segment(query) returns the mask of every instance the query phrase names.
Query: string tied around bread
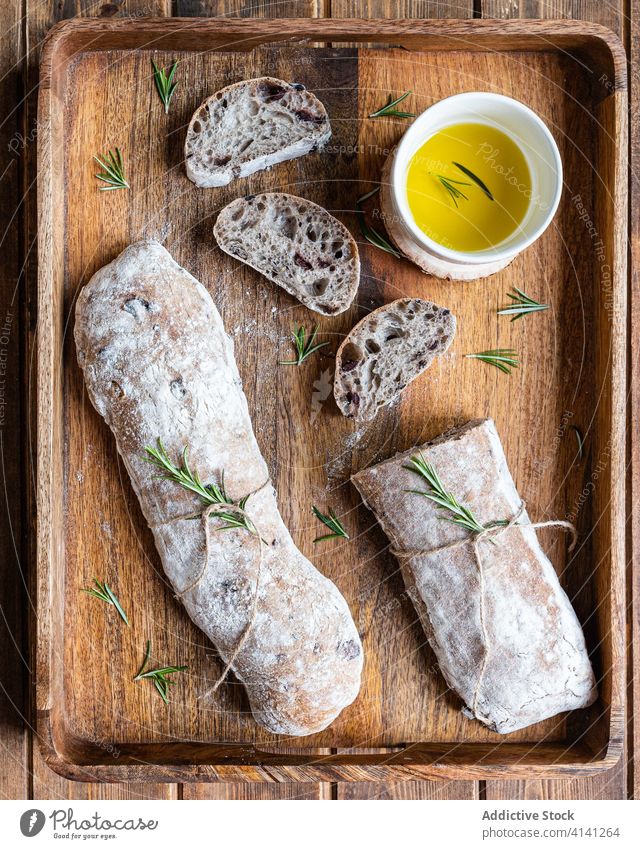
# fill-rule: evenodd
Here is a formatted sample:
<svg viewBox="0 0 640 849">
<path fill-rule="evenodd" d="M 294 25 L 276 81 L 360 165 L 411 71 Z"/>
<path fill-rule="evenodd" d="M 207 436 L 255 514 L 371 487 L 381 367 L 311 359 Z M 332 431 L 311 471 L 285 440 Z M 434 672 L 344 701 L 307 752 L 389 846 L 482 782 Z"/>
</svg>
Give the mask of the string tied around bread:
<svg viewBox="0 0 640 849">
<path fill-rule="evenodd" d="M 243 648 L 254 625 L 257 613 L 261 575 L 266 544 L 253 519 L 242 505 L 250 498 L 272 483 L 268 477 L 265 482 L 242 499 L 240 504 L 231 501 L 208 504 L 203 510 L 180 516 L 151 525 L 152 529 L 174 524 L 186 520 L 201 519 L 205 538 L 205 553 L 199 573 L 188 585 L 175 593 L 175 598 L 180 601 L 190 592 L 197 588 L 208 573 L 210 561 L 211 531 L 209 520 L 217 514 L 225 516 L 231 512 L 240 516 L 245 520 L 244 529 L 252 536 L 257 537 L 259 544 L 259 554 L 251 607 L 248 620 L 221 673 L 212 687 L 208 688 L 199 698 L 205 698 L 215 694 L 224 681 Z"/>
<path fill-rule="evenodd" d="M 396 549 L 392 546 L 390 551 L 398 560 L 437 554 L 471 544 L 478 572 L 479 588 L 479 609 L 480 623 L 485 650 L 472 701 L 472 712 L 478 719 L 478 700 L 489 656 L 489 641 L 485 619 L 485 583 L 482 554 L 480 544 L 484 540 L 489 540 L 514 530 L 552 528 L 562 528 L 571 533 L 572 539 L 568 549 L 569 553 L 574 550 L 577 540 L 577 532 L 575 527 L 570 521 L 555 519 L 532 523 L 518 524 L 526 509 L 526 503 L 522 501 L 519 508 L 511 519 L 489 524 L 479 531 L 470 533 L 465 537 L 432 549 Z"/>
</svg>

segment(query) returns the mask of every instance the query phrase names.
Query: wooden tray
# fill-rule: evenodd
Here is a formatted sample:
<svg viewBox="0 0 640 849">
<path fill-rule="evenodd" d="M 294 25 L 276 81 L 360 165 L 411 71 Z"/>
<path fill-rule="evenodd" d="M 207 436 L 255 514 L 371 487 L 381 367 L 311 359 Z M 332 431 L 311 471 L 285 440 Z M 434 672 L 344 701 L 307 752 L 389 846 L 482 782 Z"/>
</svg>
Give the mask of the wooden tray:
<svg viewBox="0 0 640 849">
<path fill-rule="evenodd" d="M 432 778 L 560 777 L 585 775 L 611 767 L 621 754 L 624 712 L 624 469 L 626 289 L 626 71 L 623 47 L 609 31 L 579 22 L 310 20 L 246 21 L 154 19 L 142 21 L 73 20 L 54 28 L 43 53 L 39 111 L 39 227 L 37 726 L 47 764 L 70 779 L 115 781 L 294 781 Z M 252 721 L 242 687 L 230 680 L 212 706 L 197 701 L 197 695 L 220 669 L 211 647 L 172 596 L 109 431 L 87 400 L 71 334 L 75 296 L 93 273 L 131 242 L 146 236 L 161 237 L 175 258 L 208 287 L 234 341 L 256 434 L 278 489 L 280 510 L 298 545 L 344 592 L 364 640 L 366 664 L 361 695 L 328 730 L 309 738 L 285 739 L 266 733 Z M 410 89 L 415 112 L 454 92 L 486 88 L 520 98 L 544 117 L 560 145 L 567 177 L 563 200 L 553 226 L 503 273 L 478 283 L 448 283 L 424 276 L 413 266 L 362 243 L 363 275 L 356 307 L 336 318 L 320 320 L 320 333 L 332 354 L 345 333 L 368 309 L 401 296 L 427 296 L 451 308 L 460 321 L 452 351 L 366 428 L 341 417 L 329 394 L 334 359 L 318 354 L 301 369 L 280 366 L 292 324 L 311 324 L 318 317 L 216 248 L 211 231 L 218 209 L 237 195 L 279 188 L 304 195 L 336 212 L 355 233 L 354 200 L 375 185 L 386 153 L 404 131 L 407 122 L 365 117 L 393 94 Z M 462 716 L 458 700 L 447 693 L 383 535 L 349 483 L 350 474 L 475 416 L 495 418 L 517 486 L 535 520 L 569 516 L 579 526 L 581 545 L 569 563 L 564 562 L 565 541 L 552 533 L 543 539 L 581 618 L 601 689 L 595 706 L 501 738 Z M 303 82 L 319 94 L 330 112 L 334 134 L 327 150 L 216 190 L 198 190 L 187 180 L 181 163 L 185 125 L 205 95 L 232 81 L 265 73 Z M 189 665 L 167 709 L 152 688 L 131 682 L 148 637 L 158 658 Z M 117 145 L 124 149 L 131 192 L 99 193 L 91 156 Z M 512 323 L 495 313 L 514 284 L 553 305 L 550 311 Z M 338 510 L 354 539 L 314 545 L 313 504 Z M 165 65 L 179 57 L 179 86 L 167 117 L 154 90 L 150 57 Z M 105 606 L 79 592 L 96 575 L 111 582 L 133 621 L 128 629 Z M 496 346 L 517 348 L 523 366 L 509 377 L 463 354 Z M 580 429 L 586 449 L 580 458 L 572 425 Z"/>
</svg>

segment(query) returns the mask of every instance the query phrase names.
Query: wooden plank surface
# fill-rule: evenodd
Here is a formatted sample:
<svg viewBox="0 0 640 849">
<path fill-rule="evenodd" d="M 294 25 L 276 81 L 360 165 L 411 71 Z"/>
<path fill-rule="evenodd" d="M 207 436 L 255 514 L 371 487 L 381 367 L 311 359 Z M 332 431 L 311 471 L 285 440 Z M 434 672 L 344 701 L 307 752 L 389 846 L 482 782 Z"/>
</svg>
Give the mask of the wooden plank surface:
<svg viewBox="0 0 640 849">
<path fill-rule="evenodd" d="M 331 16 L 335 18 L 387 18 L 392 19 L 415 18 L 437 18 L 464 19 L 474 17 L 474 0 L 416 0 L 331 0 Z"/>
<path fill-rule="evenodd" d="M 630 244 L 631 277 L 630 282 L 630 322 L 633 329 L 630 340 L 631 379 L 628 424 L 631 442 L 630 449 L 631 480 L 627 501 L 631 520 L 629 525 L 628 590 L 628 644 L 630 653 L 629 662 L 628 714 L 629 718 L 628 733 L 629 760 L 628 795 L 636 799 L 640 798 L 640 567 L 640 511 L 638 507 L 640 500 L 640 435 L 637 430 L 640 419 L 640 312 L 640 175 L 638 171 L 640 148 L 640 112 L 638 106 L 640 102 L 640 0 L 632 0 L 630 8 L 630 40 L 629 47 L 630 69 L 630 147 L 631 155 L 629 208 L 631 225 Z"/>
<path fill-rule="evenodd" d="M 559 18 L 577 18 L 587 20 L 607 26 L 621 36 L 625 33 L 625 3 L 604 3 L 599 0 L 554 0 L 537 2 L 533 0 L 481 0 L 482 17 Z M 486 799 L 560 799 L 567 798 L 618 799 L 626 797 L 626 765 L 621 763 L 617 768 L 603 775 L 581 781 L 527 782 L 487 782 L 482 791 Z M 638 150 L 639 139 L 635 147 L 631 147 L 632 152 Z"/>
<path fill-rule="evenodd" d="M 494 3 L 485 1 L 482 5 L 484 16 L 551 16 L 550 9 L 556 17 L 581 17 L 602 22 L 621 33 L 624 16 L 620 5 L 595 2 L 553 3 Z M 407 2 L 352 2 L 348 0 L 333 0 L 331 6 L 334 16 L 351 14 L 362 16 L 385 15 L 389 17 L 428 16 L 471 17 L 473 5 L 467 3 Z M 286 5 L 288 14 L 302 14 L 300 8 L 304 6 L 313 7 L 313 11 L 303 13 L 319 14 L 329 5 L 325 3 L 302 2 L 278 3 L 261 2 L 191 3 L 178 1 L 173 8 L 180 14 L 240 14 L 242 9 L 250 8 L 251 14 L 279 13 Z M 526 795 L 561 798 L 572 798 L 579 794 L 585 798 L 595 798 L 616 781 L 616 788 L 612 798 L 624 792 L 618 776 L 603 777 L 599 786 L 591 786 L 592 779 L 568 784 L 555 782 L 532 785 L 530 790 L 518 783 L 503 787 L 503 792 L 520 793 L 519 799 Z M 24 798 L 25 776 L 28 769 L 28 756 L 22 743 L 23 733 L 20 723 L 11 720 L 2 724 L 1 742 L 6 751 L 14 751 L 14 763 L 19 763 L 24 755 L 24 770 L 18 769 L 5 774 L 6 782 L 1 791 L 7 797 Z M 29 43 L 31 50 L 28 73 L 23 80 L 26 90 L 30 89 L 34 82 L 34 53 L 47 29 L 59 17 L 61 5 L 54 2 L 39 4 L 27 3 Z M 82 798 L 79 794 L 96 792 L 96 788 L 89 788 L 76 784 L 60 787 L 50 784 L 50 771 L 43 767 L 34 781 L 34 790 L 41 798 L 45 787 L 60 794 L 59 798 Z M 428 796 L 435 788 L 424 782 L 411 782 L 406 784 L 379 788 L 380 798 L 415 798 Z M 1 70 L 5 80 L 9 61 L 14 64 L 22 46 L 16 38 L 6 50 L 4 42 L 0 54 Z M 170 13 L 171 4 L 162 0 L 140 0 L 140 13 Z M 130 786 L 126 788 L 109 788 L 117 796 L 123 792 L 138 796 L 166 792 L 164 788 Z M 33 227 L 33 203 L 27 217 L 29 224 L 22 248 L 22 259 L 27 257 L 35 231 Z M 16 610 L 22 606 L 15 603 L 15 587 L 12 581 L 8 599 L 6 584 L 1 585 L 5 594 L 1 598 L 3 610 Z M 242 793 L 251 792 L 234 785 L 220 785 L 215 789 L 222 793 L 223 798 L 242 798 Z M 110 14 L 112 3 L 83 3 L 86 14 Z M 4 0 L 0 12 L 3 29 L 16 13 L 12 3 Z M 16 675 L 15 684 L 18 693 L 25 690 L 26 676 Z M 32 108 L 27 115 L 23 126 L 28 130 L 33 127 L 34 113 Z M 635 152 L 639 143 L 637 126 L 631 126 Z M 494 787 L 480 788 L 482 794 L 488 790 L 488 798 L 501 787 L 497 782 Z M 119 14 L 136 14 L 135 4 L 130 3 Z M 632 44 L 637 59 L 637 30 L 634 28 Z M 10 489 L 15 493 L 19 476 L 15 476 Z M 15 72 L 7 85 L 17 85 Z M 361 793 L 371 793 L 374 785 L 368 785 Z M 29 279 L 33 280 L 34 268 L 31 262 Z M 637 17 L 637 2 L 634 0 L 634 22 Z M 180 791 L 171 790 L 168 796 L 175 797 Z M 303 786 L 300 797 L 310 789 Z M 1 294 L 6 298 L 6 281 Z M 469 788 L 475 788 L 475 783 L 469 782 Z M 323 791 L 318 791 L 318 797 L 323 798 Z M 3 96 L 2 102 L 11 102 Z M 17 432 L 17 419 L 13 429 Z M 639 362 L 636 354 L 634 363 Z M 634 98 L 637 103 L 637 89 Z M 17 380 L 14 372 L 12 380 Z M 0 712 L 0 722 L 4 718 Z"/>
<path fill-rule="evenodd" d="M 474 16 L 474 0 L 451 0 L 451 2 L 438 2 L 438 0 L 332 0 L 331 7 L 332 17 L 387 18 L 425 18 L 429 17 L 466 19 Z M 479 794 L 479 782 L 473 781 L 436 783 L 432 782 L 413 782 L 391 783 L 368 782 L 341 783 L 336 785 L 335 792 L 336 799 L 476 799 Z"/>
<path fill-rule="evenodd" d="M 323 17 L 328 0 L 175 0 L 174 7 L 175 16 L 194 17 L 227 17 L 231 18 L 242 17 L 268 18 Z"/>
<path fill-rule="evenodd" d="M 20 24 L 21 6 L 11 0 L 0 0 L 0 101 L 3 105 L 0 127 L 0 190 L 5 201 L 0 207 L 0 249 L 3 260 L 3 274 L 0 283 L 0 449 L 1 491 L 9 500 L 2 498 L 0 513 L 0 643 L 3 647 L 0 657 L 0 798 L 27 797 L 29 789 L 28 773 L 25 767 L 27 758 L 28 670 L 29 662 L 26 635 L 26 616 L 28 597 L 21 546 L 22 536 L 21 413 L 21 313 L 23 282 L 20 278 L 20 202 L 26 150 L 34 141 L 24 131 L 22 116 L 17 107 L 23 45 Z"/>
<path fill-rule="evenodd" d="M 519 488 L 535 515 L 563 515 L 583 486 L 572 439 L 563 441 L 539 470 L 535 461 L 546 458 L 567 408 L 586 434 L 601 389 L 591 353 L 593 279 L 589 236 L 565 195 L 559 218 L 563 226 L 548 229 L 536 250 L 522 255 L 507 272 L 474 289 L 430 280 L 433 298 L 451 307 L 467 331 L 448 362 L 443 362 L 363 433 L 327 406 L 314 419 L 308 415 L 311 384 L 321 362 L 298 373 L 276 368 L 278 340 L 287 338 L 291 311 L 302 309 L 214 250 L 200 228 L 229 197 L 229 192 L 204 193 L 186 207 L 179 199 L 190 190 L 171 141 L 206 91 L 229 77 L 228 57 L 215 53 L 180 54 L 183 85 L 169 116 L 165 116 L 150 85 L 149 58 L 141 52 L 111 50 L 78 56 L 65 86 L 64 140 L 55 145 L 65 152 L 67 192 L 82 202 L 66 204 L 54 218 L 58 242 L 66 243 L 65 265 L 58 276 L 68 316 L 80 284 L 125 244 L 158 232 L 158 208 L 173 225 L 166 237 L 177 258 L 209 286 L 233 335 L 259 438 L 280 491 L 290 491 L 289 470 L 296 469 L 300 498 L 283 500 L 284 515 L 298 542 L 343 589 L 361 627 L 368 664 L 359 701 L 322 733 L 295 746 L 397 745 L 406 741 L 503 741 L 461 715 L 456 701 L 446 698 L 439 675 L 425 676 L 425 636 L 405 616 L 416 616 L 409 604 L 392 605 L 403 593 L 384 541 L 366 533 L 372 519 L 359 511 L 348 483 L 349 472 L 446 429 L 449 423 L 487 411 L 496 417 Z M 161 577 L 151 580 L 152 548 L 125 478 L 103 471 L 117 468 L 115 449 L 101 421 L 86 402 L 70 336 L 64 348 L 65 482 L 65 517 L 65 578 L 51 583 L 66 588 L 66 631 L 93 634 L 92 675 L 84 675 L 83 637 L 65 639 L 64 687 L 54 697 L 78 746 L 111 740 L 147 743 L 171 738 L 276 744 L 246 716 L 240 687 L 225 687 L 225 711 L 182 711 L 211 672 L 199 637 L 168 594 Z M 284 77 L 303 66 L 305 82 L 321 92 L 335 121 L 335 153 L 330 180 L 322 156 L 310 157 L 253 177 L 243 188 L 254 193 L 283 183 L 304 184 L 305 193 L 335 211 L 349 209 L 366 182 L 378 176 L 385 150 L 404 130 L 403 124 L 367 120 L 381 92 L 413 86 L 416 109 L 482 80 L 527 101 L 553 125 L 571 177 L 571 191 L 582 196 L 592 218 L 591 167 L 595 154 L 591 96 L 582 74 L 571 73 L 574 59 L 558 51 L 517 54 L 436 51 L 415 56 L 404 50 L 369 51 L 266 48 L 233 56 L 232 76 L 254 76 L 265 64 Z M 168 710 L 146 692 L 108 673 L 113 635 L 103 610 L 78 593 L 90 580 L 89 564 L 99 562 L 107 551 L 125 587 L 138 599 L 136 615 L 166 655 L 187 663 L 190 671 Z M 414 267 L 365 247 L 359 309 L 398 295 L 422 295 L 425 280 Z M 495 304 L 503 303 L 514 280 L 537 278 L 552 308 L 545 320 L 530 327 L 495 321 Z M 363 531 L 348 546 L 313 548 L 308 495 L 320 491 Z M 91 170 L 85 167 L 93 152 L 114 144 L 124 149 L 133 191 L 115 196 L 97 193 Z M 501 344 L 517 344 L 524 367 L 509 379 L 460 357 L 460 346 L 491 344 L 500 325 Z M 565 722 L 553 721 L 511 735 L 509 741 L 566 740 Z M 133 665 L 141 652 L 127 630 L 115 632 L 125 668 Z M 352 314 L 324 322 L 322 332 L 341 336 L 354 323 Z M 536 359 L 538 375 L 549 389 L 542 408 L 526 364 Z M 140 122 L 150 136 L 172 144 L 131 147 Z M 585 547 L 565 575 L 574 581 L 592 560 Z M 438 392 L 444 370 L 456 369 L 456 392 Z M 575 361 L 581 361 L 580 384 L 564 383 L 563 376 Z M 567 339 L 557 317 L 584 328 Z M 296 426 L 274 424 L 286 405 Z M 580 593 L 582 615 L 593 609 L 593 597 Z M 589 528 L 589 504 L 581 511 L 579 524 Z M 515 415 L 510 401 L 515 388 L 522 402 Z M 566 471 L 564 486 L 558 489 L 555 468 Z M 556 546 L 554 561 L 562 568 L 562 546 Z M 528 450 L 524 453 L 518 435 L 528 433 Z M 333 469 L 336 445 L 341 456 L 340 470 Z M 567 295 L 578 285 L 584 301 Z M 43 321 L 41 351 L 49 330 Z M 582 581 L 567 585 L 573 595 Z"/>
<path fill-rule="evenodd" d="M 178 0 L 175 4 L 175 14 L 179 16 L 203 16 L 212 17 L 221 16 L 236 17 L 240 15 L 247 16 L 247 12 L 253 17 L 317 17 L 322 15 L 325 4 L 324 0 L 290 0 L 286 2 L 263 0 L 253 0 L 249 3 L 244 0 Z M 263 783 L 251 785 L 239 784 L 187 784 L 180 787 L 181 797 L 185 799 L 284 799 L 289 800 L 312 799 L 331 799 L 332 787 L 329 783 L 309 784 L 270 784 Z"/>
<path fill-rule="evenodd" d="M 606 26 L 618 34 L 622 34 L 625 18 L 625 2 L 603 2 L 603 0 L 479 0 L 483 18 L 508 18 L 575 19 L 586 20 Z"/>
<path fill-rule="evenodd" d="M 43 762 L 36 738 L 30 737 L 30 793 L 32 798 L 107 799 L 146 798 L 169 799 L 178 797 L 178 786 L 169 784 L 127 785 L 97 785 L 92 783 L 70 782 L 53 773 Z M 28 2 L 27 29 L 29 50 L 24 62 L 23 71 L 25 84 L 26 127 L 36 127 L 38 63 L 42 41 L 52 26 L 58 21 L 74 15 L 78 7 L 52 1 L 42 2 Z M 35 144 L 27 148 L 28 183 L 25 190 L 26 202 L 24 222 L 25 239 L 26 287 L 31 296 L 35 294 L 36 267 L 35 252 L 37 230 L 36 223 L 36 200 L 34 179 L 36 172 Z M 171 0 L 130 0 L 125 4 L 84 0 L 79 5 L 79 15 L 110 17 L 114 14 L 136 17 L 146 15 L 166 16 L 171 14 Z M 35 301 L 27 303 L 29 330 L 28 351 L 32 354 L 35 349 Z M 34 510 L 32 502 L 29 506 L 30 520 L 34 523 Z M 34 378 L 35 374 L 31 372 L 29 377 Z"/>
<path fill-rule="evenodd" d="M 578 18 L 601 23 L 621 34 L 624 11 L 624 3 L 603 3 L 598 0 L 542 0 L 482 0 L 478 5 L 483 17 L 490 18 L 518 17 L 523 18 Z M 586 798 L 623 798 L 625 793 L 624 769 L 618 769 L 613 780 L 606 776 L 590 779 L 583 782 L 490 782 L 481 784 L 479 791 L 484 798 L 572 798 L 572 794 L 580 792 Z M 384 0 L 332 0 L 333 14 L 368 16 L 382 13 L 389 16 L 421 16 L 424 3 L 412 2 L 398 4 Z M 343 786 L 340 791 L 350 794 L 361 792 L 359 798 L 364 798 L 373 793 L 384 799 L 389 787 L 356 785 L 348 790 Z M 459 17 L 473 16 L 474 4 L 470 4 L 459 13 Z M 409 798 L 409 788 L 401 786 L 399 790 L 402 798 Z M 640 145 L 640 122 L 636 124 L 637 137 L 635 151 Z M 441 13 L 442 17 L 451 16 L 448 8 Z"/>
<path fill-rule="evenodd" d="M 483 792 L 483 798 L 490 800 L 519 800 L 574 799 L 578 800 L 595 799 L 625 799 L 625 785 L 626 763 L 622 760 L 611 770 L 597 777 L 562 781 L 540 781 L 536 780 L 500 782 L 496 781 L 486 782 Z"/>
</svg>

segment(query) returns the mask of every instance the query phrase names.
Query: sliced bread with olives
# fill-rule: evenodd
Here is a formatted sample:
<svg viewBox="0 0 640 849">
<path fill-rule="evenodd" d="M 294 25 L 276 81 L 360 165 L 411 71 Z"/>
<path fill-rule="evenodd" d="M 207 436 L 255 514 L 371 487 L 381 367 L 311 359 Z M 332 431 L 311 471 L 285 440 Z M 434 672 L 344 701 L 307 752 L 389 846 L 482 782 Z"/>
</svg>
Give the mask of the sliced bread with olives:
<svg viewBox="0 0 640 849">
<path fill-rule="evenodd" d="M 213 187 L 226 185 L 236 178 L 243 177 L 281 162 L 303 156 L 322 147 L 331 136 L 330 121 L 324 105 L 301 84 L 286 82 L 272 77 L 262 77 L 236 83 L 218 91 L 207 99 L 195 112 L 188 127 L 185 148 L 185 161 L 187 176 L 199 187 Z"/>
<path fill-rule="evenodd" d="M 250 266 L 281 287 L 309 308 L 324 315 L 334 315 L 342 312 L 350 306 L 356 294 L 359 282 L 360 264 L 357 244 L 345 226 L 320 206 L 302 198 L 282 193 L 266 193 L 237 199 L 221 210 L 214 226 L 214 235 L 222 250 Z"/>
<path fill-rule="evenodd" d="M 453 340 L 456 329 L 456 320 L 449 310 L 425 300 L 408 298 L 397 300 L 372 312 L 360 321 L 345 338 L 337 352 L 334 391 L 337 406 L 346 417 L 362 420 L 372 419 L 380 408 L 393 401 L 406 386 L 428 368 L 435 357 L 445 352 Z"/>
</svg>

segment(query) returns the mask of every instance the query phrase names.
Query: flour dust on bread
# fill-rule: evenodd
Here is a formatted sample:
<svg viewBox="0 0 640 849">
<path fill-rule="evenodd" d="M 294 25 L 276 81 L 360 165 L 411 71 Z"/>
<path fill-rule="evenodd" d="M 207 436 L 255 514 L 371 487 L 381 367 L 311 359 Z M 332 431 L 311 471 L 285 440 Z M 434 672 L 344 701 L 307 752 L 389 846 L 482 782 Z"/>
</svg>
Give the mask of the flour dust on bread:
<svg viewBox="0 0 640 849">
<path fill-rule="evenodd" d="M 231 343 L 217 309 L 204 286 L 177 264 L 159 242 L 143 241 L 131 246 L 94 275 L 78 296 L 74 336 L 90 399 L 110 427 L 155 540 L 166 573 L 192 620 L 211 639 L 225 663 L 232 655 L 249 622 L 253 624 L 232 669 L 244 684 L 255 720 L 273 733 L 305 736 L 325 728 L 358 694 L 363 657 L 360 640 L 345 600 L 333 583 L 318 572 L 296 547 L 281 518 L 267 467 L 256 442 Z M 251 615 L 260 559 L 257 537 L 243 529 L 217 530 L 222 522 L 210 517 L 209 566 L 201 580 L 186 593 L 200 573 L 206 552 L 203 522 L 185 518 L 202 512 L 203 504 L 198 497 L 169 481 L 157 479 L 157 469 L 145 461 L 145 446 L 155 446 L 158 438 L 176 462 L 188 445 L 190 464 L 204 482 L 224 483 L 228 496 L 235 501 L 252 492 L 245 509 L 265 542 L 255 619 Z"/>
<path fill-rule="evenodd" d="M 220 212 L 214 227 L 214 235 L 222 250 L 250 266 L 281 287 L 309 308 L 324 315 L 334 315 L 344 311 L 353 303 L 359 285 L 360 265 L 357 244 L 345 226 L 322 207 L 305 199 L 284 193 L 266 193 L 234 200 Z"/>
<path fill-rule="evenodd" d="M 317 97 L 306 90 L 302 84 L 290 83 L 272 77 L 262 77 L 236 83 L 220 90 L 206 100 L 195 112 L 188 127 L 185 145 L 185 161 L 187 177 L 200 187 L 225 186 L 235 178 L 244 177 L 282 162 L 300 157 L 321 148 L 331 136 L 331 127 L 325 107 Z"/>
<path fill-rule="evenodd" d="M 426 480 L 406 467 L 419 452 L 435 470 L 445 489 L 471 510 L 480 524 L 512 519 L 523 509 L 493 421 L 476 419 L 425 444 L 357 473 L 352 479 L 367 506 L 374 512 L 398 556 L 406 587 L 448 685 L 465 704 L 465 713 L 504 735 L 564 712 L 589 706 L 597 697 L 595 680 L 580 624 L 553 566 L 542 549 L 525 510 L 521 513 L 518 527 L 479 542 L 481 563 L 474 554 L 474 538 L 467 529 L 453 523 L 447 511 L 415 490 L 430 491 Z"/>
<path fill-rule="evenodd" d="M 449 310 L 424 299 L 400 299 L 379 308 L 363 318 L 348 334 L 337 351 L 334 387 L 334 395 L 338 407 L 346 417 L 364 420 L 372 419 L 380 409 L 394 400 L 405 387 L 429 367 L 435 357 L 445 352 L 453 340 L 456 329 L 456 320 Z"/>
</svg>

